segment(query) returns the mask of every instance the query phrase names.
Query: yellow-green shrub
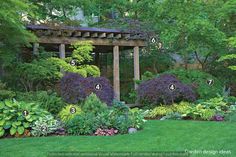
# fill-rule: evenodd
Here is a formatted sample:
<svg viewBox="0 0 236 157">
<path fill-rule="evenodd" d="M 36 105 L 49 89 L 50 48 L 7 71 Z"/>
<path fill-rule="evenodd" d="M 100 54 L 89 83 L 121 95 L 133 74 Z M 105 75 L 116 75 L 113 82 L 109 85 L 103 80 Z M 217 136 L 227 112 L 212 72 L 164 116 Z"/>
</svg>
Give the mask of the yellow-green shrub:
<svg viewBox="0 0 236 157">
<path fill-rule="evenodd" d="M 179 113 L 182 114 L 186 113 L 191 107 L 191 104 L 188 102 L 181 102 L 178 104 L 173 104 L 172 107 L 174 111 Z"/>
<path fill-rule="evenodd" d="M 152 118 L 154 118 L 160 116 L 164 116 L 168 114 L 173 112 L 173 111 L 171 106 L 160 106 L 156 107 L 152 110 L 151 110 L 147 116 L 147 117 Z"/>
<path fill-rule="evenodd" d="M 81 107 L 74 105 L 67 105 L 66 107 L 62 109 L 58 115 L 61 120 L 61 121 L 66 122 L 72 119 L 77 115 L 79 115 L 83 112 L 82 111 Z M 72 113 L 71 110 L 73 108 L 77 111 L 74 113 Z"/>
</svg>

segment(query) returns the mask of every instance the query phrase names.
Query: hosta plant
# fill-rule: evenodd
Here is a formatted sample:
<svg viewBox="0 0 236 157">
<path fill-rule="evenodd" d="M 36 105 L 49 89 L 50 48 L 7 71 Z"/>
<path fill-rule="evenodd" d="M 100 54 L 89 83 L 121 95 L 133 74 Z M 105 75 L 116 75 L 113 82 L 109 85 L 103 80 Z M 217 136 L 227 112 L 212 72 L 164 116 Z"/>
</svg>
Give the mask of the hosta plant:
<svg viewBox="0 0 236 157">
<path fill-rule="evenodd" d="M 213 109 L 220 112 L 223 110 L 223 111 L 228 109 L 229 106 L 228 106 L 226 101 L 225 101 L 223 97 L 214 97 L 216 98 L 212 98 L 208 100 L 200 102 L 205 108 Z"/>
<path fill-rule="evenodd" d="M 194 107 L 189 108 L 188 112 L 187 110 L 185 114 L 182 114 L 182 117 L 190 117 L 196 120 L 198 119 L 207 120 L 211 120 L 214 116 L 216 114 L 216 110 L 207 108 L 203 105 L 201 104 L 199 104 Z"/>
<path fill-rule="evenodd" d="M 52 133 L 56 132 L 57 130 L 61 128 L 61 123 L 57 120 L 55 120 L 53 116 L 49 115 L 48 116 L 42 117 L 41 117 L 36 121 L 33 123 L 32 130 L 31 132 L 33 136 L 45 136 Z"/>
<path fill-rule="evenodd" d="M 62 122 L 66 122 L 74 118 L 76 115 L 80 115 L 82 112 L 82 111 L 81 107 L 80 107 L 76 105 L 68 105 L 60 111 L 58 115 Z"/>
<path fill-rule="evenodd" d="M 154 108 L 154 109 L 150 111 L 146 117 L 151 118 L 155 118 L 159 116 L 164 116 L 173 112 L 173 110 L 171 106 L 166 106 L 162 105 L 164 106 L 159 106 Z"/>
<path fill-rule="evenodd" d="M 32 124 L 36 121 L 41 117 L 43 116 L 50 115 L 47 111 L 40 109 L 37 105 L 32 103 L 18 102 L 14 100 L 6 100 L 4 101 L 0 101 L 0 114 L 1 112 L 0 116 L 0 137 L 9 134 L 13 136 L 16 135 L 20 135 L 24 134 L 26 130 L 30 129 Z"/>
<path fill-rule="evenodd" d="M 186 113 L 189 109 L 189 107 L 190 109 L 192 104 L 188 102 L 182 102 L 184 101 L 180 102 L 179 104 L 174 104 L 173 103 L 172 108 L 174 111 L 175 112 L 182 114 Z"/>
<path fill-rule="evenodd" d="M 176 112 L 174 112 L 167 114 L 167 115 L 162 117 L 160 120 L 178 120 L 182 119 L 182 115 L 180 113 Z"/>
<path fill-rule="evenodd" d="M 134 108 L 130 110 L 129 113 L 129 117 L 131 125 L 129 126 L 137 129 L 142 129 L 144 124 L 146 121 L 144 118 L 147 114 L 148 113 L 147 111 L 143 111 L 143 110 L 136 108 Z"/>
<path fill-rule="evenodd" d="M 201 119 L 206 120 L 210 120 L 214 117 L 216 113 L 215 110 L 211 109 L 203 109 L 202 111 L 201 109 L 201 114 L 200 115 Z"/>
</svg>

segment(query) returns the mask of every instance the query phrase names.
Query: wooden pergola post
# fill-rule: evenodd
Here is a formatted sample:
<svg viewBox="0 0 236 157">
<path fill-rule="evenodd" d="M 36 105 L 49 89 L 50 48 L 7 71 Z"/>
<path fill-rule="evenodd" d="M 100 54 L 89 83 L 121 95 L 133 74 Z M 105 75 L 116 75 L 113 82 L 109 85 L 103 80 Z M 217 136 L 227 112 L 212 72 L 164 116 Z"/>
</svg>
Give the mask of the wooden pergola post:
<svg viewBox="0 0 236 157">
<path fill-rule="evenodd" d="M 113 49 L 113 83 L 115 95 L 115 98 L 118 100 L 120 100 L 120 83 L 119 68 L 119 46 L 114 46 Z"/>
<path fill-rule="evenodd" d="M 59 49 L 60 57 L 61 59 L 65 59 L 65 44 L 60 44 Z"/>
<path fill-rule="evenodd" d="M 140 47 L 136 46 L 134 48 L 134 80 L 140 80 L 140 73 L 139 58 L 139 48 Z M 135 88 L 136 90 L 138 86 L 135 82 Z"/>
<path fill-rule="evenodd" d="M 33 43 L 33 53 L 34 55 L 38 55 L 39 49 L 39 43 Z"/>
</svg>

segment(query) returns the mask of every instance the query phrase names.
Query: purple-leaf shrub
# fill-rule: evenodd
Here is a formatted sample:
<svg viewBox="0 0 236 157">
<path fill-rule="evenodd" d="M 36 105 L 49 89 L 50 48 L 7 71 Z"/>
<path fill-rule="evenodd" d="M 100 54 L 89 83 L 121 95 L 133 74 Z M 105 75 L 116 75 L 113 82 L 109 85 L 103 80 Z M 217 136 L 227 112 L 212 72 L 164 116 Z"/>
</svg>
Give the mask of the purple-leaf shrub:
<svg viewBox="0 0 236 157">
<path fill-rule="evenodd" d="M 61 80 L 61 94 L 64 100 L 68 103 L 74 103 L 72 104 L 78 103 L 78 102 L 83 100 L 92 93 L 95 93 L 99 98 L 102 101 L 111 106 L 114 95 L 113 89 L 110 83 L 106 78 L 102 77 L 89 77 L 85 78 L 78 74 L 72 73 L 66 73 Z M 95 87 L 98 84 L 102 85 L 100 90 L 96 90 Z"/>
<path fill-rule="evenodd" d="M 62 98 L 68 103 L 70 103 L 74 104 L 78 102 L 79 101 L 84 100 L 84 99 L 86 96 L 84 86 L 84 84 L 87 84 L 86 81 L 81 75 L 73 73 L 66 73 L 62 78 L 60 84 L 61 82 L 61 86 L 60 86 Z"/>
<path fill-rule="evenodd" d="M 177 102 L 175 103 L 182 101 L 191 101 L 189 102 L 195 101 L 197 96 L 193 89 L 189 86 L 182 83 L 173 75 L 167 74 L 165 74 L 158 77 L 141 83 L 137 89 L 138 95 L 139 100 L 141 104 L 150 104 L 154 105 L 162 103 L 163 104 L 171 104 Z M 168 88 L 171 84 L 175 84 L 176 89 L 172 91 Z"/>
</svg>

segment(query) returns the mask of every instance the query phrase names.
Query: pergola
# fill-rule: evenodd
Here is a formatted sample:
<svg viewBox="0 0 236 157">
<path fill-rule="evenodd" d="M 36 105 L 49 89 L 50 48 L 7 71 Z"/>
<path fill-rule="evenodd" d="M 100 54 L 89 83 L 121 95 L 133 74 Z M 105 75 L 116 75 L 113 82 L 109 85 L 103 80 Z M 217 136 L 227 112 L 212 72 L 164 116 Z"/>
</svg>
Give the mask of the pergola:
<svg viewBox="0 0 236 157">
<path fill-rule="evenodd" d="M 71 44 L 77 41 L 89 40 L 92 41 L 95 48 L 95 56 L 102 49 L 107 51 L 111 49 L 113 52 L 113 86 L 115 94 L 116 99 L 120 100 L 120 88 L 119 59 L 120 49 L 133 49 L 134 63 L 134 79 L 139 81 L 140 77 L 139 56 L 139 48 L 145 46 L 146 44 L 144 39 L 140 38 L 139 34 L 133 34 L 129 32 L 122 31 L 113 29 L 95 28 L 76 27 L 68 26 L 54 27 L 39 25 L 27 25 L 27 29 L 32 31 L 38 38 L 37 43 L 33 43 L 33 53 L 37 53 L 40 44 L 56 44 L 60 46 L 58 46 L 59 54 L 60 58 L 65 58 L 66 54 L 66 45 Z M 135 89 L 137 86 L 135 83 Z"/>
</svg>

